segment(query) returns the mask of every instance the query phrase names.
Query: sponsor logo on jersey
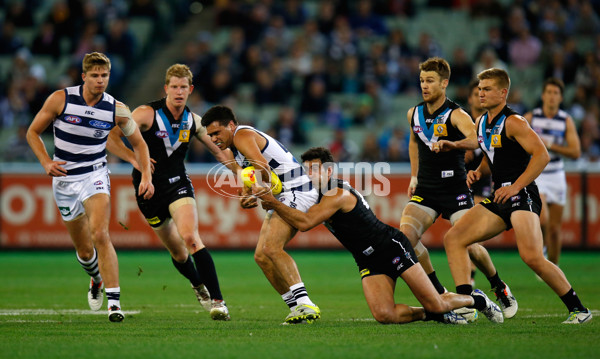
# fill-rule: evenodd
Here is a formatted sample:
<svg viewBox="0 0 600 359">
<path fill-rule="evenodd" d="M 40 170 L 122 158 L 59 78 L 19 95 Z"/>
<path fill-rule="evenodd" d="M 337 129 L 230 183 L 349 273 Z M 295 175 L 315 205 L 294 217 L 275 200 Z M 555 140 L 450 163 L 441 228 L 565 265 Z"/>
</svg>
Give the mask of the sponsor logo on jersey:
<svg viewBox="0 0 600 359">
<path fill-rule="evenodd" d="M 363 277 L 364 277 L 370 274 L 370 270 L 367 268 L 364 269 L 360 271 L 360 276 Z"/>
<path fill-rule="evenodd" d="M 423 201 L 423 198 L 422 197 L 413 195 L 410 200 L 412 201 L 419 202 Z"/>
<path fill-rule="evenodd" d="M 480 203 L 486 204 L 491 203 L 491 200 L 487 198 L 486 198 Z"/>
<path fill-rule="evenodd" d="M 484 141 L 484 140 L 483 136 L 478 136 L 478 143 L 483 143 Z"/>
<path fill-rule="evenodd" d="M 165 138 L 169 136 L 168 132 L 166 131 L 165 131 L 160 130 L 155 132 L 155 136 L 161 138 Z"/>
<path fill-rule="evenodd" d="M 375 251 L 373 247 L 371 246 L 370 246 L 366 249 L 362 251 L 364 252 L 362 252 L 365 256 L 369 256 L 370 255 Z"/>
<path fill-rule="evenodd" d="M 442 171 L 441 176 L 442 178 L 446 178 L 453 177 L 454 175 L 454 171 L 452 170 L 445 170 L 447 171 Z"/>
<path fill-rule="evenodd" d="M 150 218 L 146 218 L 147 222 L 151 225 L 159 224 L 160 220 L 156 215 L 156 217 Z"/>
<path fill-rule="evenodd" d="M 466 194 L 462 194 L 458 196 L 457 195 L 456 200 L 460 201 L 463 200 L 464 200 L 468 197 L 467 196 Z"/>
<path fill-rule="evenodd" d="M 413 129 L 414 132 L 417 133 L 421 133 L 423 131 L 421 126 L 414 126 Z"/>
<path fill-rule="evenodd" d="M 176 176 L 176 177 L 169 178 L 168 180 L 170 184 L 172 184 L 180 180 L 180 176 Z"/>
<path fill-rule="evenodd" d="M 100 186 L 104 183 L 100 180 L 99 180 L 95 182 L 94 181 L 94 186 Z"/>
<path fill-rule="evenodd" d="M 521 196 L 520 198 L 520 195 L 516 195 L 511 197 L 511 201 L 514 202 L 520 200 Z"/>
<path fill-rule="evenodd" d="M 89 122 L 89 124 L 90 126 L 101 129 L 109 129 L 111 126 L 111 124 L 103 121 L 95 120 L 93 120 Z"/>
<path fill-rule="evenodd" d="M 400 261 L 401 260 L 400 257 L 395 257 L 392 261 L 393 264 L 398 264 Z"/>
<path fill-rule="evenodd" d="M 80 117 L 72 115 L 68 115 L 70 116 L 67 116 L 63 119 L 66 121 L 73 124 L 78 124 L 82 122 L 82 120 Z"/>
</svg>

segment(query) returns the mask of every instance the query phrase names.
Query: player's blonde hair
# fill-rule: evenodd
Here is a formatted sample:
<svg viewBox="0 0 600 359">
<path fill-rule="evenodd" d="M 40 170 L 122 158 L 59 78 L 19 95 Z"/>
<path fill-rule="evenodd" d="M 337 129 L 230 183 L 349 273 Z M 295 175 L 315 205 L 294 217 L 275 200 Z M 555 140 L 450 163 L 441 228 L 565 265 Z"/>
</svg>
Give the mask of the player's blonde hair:
<svg viewBox="0 0 600 359">
<path fill-rule="evenodd" d="M 187 78 L 190 86 L 193 84 L 193 75 L 190 69 L 187 65 L 181 64 L 174 64 L 167 69 L 165 79 L 165 85 L 168 85 L 172 77 L 183 78 Z"/>
<path fill-rule="evenodd" d="M 502 89 L 507 89 L 507 93 L 510 89 L 510 79 L 508 74 L 505 70 L 498 68 L 491 68 L 480 72 L 477 76 L 480 81 L 486 79 L 490 79 L 495 80 L 497 85 Z"/>
<path fill-rule="evenodd" d="M 110 72 L 111 68 L 111 63 L 109 58 L 105 54 L 98 52 L 93 52 L 91 53 L 87 53 L 84 57 L 82 63 L 82 67 L 83 73 L 86 73 L 92 69 L 97 66 L 102 67 L 106 67 Z"/>
</svg>

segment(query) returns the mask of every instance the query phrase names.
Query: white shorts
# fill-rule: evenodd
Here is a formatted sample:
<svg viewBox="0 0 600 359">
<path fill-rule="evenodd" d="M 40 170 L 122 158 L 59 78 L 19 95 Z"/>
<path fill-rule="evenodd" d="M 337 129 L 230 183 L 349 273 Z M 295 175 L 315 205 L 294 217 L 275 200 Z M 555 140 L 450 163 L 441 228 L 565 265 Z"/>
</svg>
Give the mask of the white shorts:
<svg viewBox="0 0 600 359">
<path fill-rule="evenodd" d="M 86 211 L 83 205 L 84 201 L 95 194 L 104 193 L 110 196 L 110 180 L 107 167 L 105 167 L 85 175 L 77 176 L 77 181 L 68 180 L 64 177 L 53 177 L 52 184 L 55 201 L 64 221 L 72 221 Z"/>
<path fill-rule="evenodd" d="M 317 189 L 313 188 L 309 191 L 286 191 L 277 196 L 278 200 L 288 206 L 306 213 L 308 209 L 317 203 L 319 195 L 318 194 Z"/>
<path fill-rule="evenodd" d="M 535 181 L 538 187 L 540 194 L 545 196 L 547 204 L 558 204 L 564 206 L 566 203 L 566 193 L 567 191 L 566 176 L 564 171 L 555 171 L 557 172 L 546 173 L 542 173 Z"/>
</svg>

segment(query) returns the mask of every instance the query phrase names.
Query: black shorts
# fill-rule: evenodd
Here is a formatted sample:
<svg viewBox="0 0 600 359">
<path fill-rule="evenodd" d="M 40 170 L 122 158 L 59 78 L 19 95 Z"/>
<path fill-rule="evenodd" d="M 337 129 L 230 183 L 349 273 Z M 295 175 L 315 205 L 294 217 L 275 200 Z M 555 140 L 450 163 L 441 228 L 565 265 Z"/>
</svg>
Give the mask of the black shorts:
<svg viewBox="0 0 600 359">
<path fill-rule="evenodd" d="M 541 201 L 536 183 L 531 183 L 520 191 L 518 194 L 510 198 L 506 203 L 502 204 L 493 202 L 494 198 L 493 194 L 482 201 L 481 204 L 486 208 L 503 219 L 507 227 L 506 230 L 512 229 L 512 225 L 509 218 L 514 211 L 522 210 L 536 213 L 539 217 L 541 210 Z"/>
<path fill-rule="evenodd" d="M 376 256 L 363 258 L 357 263 L 361 277 L 362 278 L 374 275 L 386 275 L 395 280 L 405 271 L 409 268 L 418 263 L 417 257 L 407 237 L 399 230 L 395 230 L 394 234 L 390 236 L 386 244 L 376 251 L 382 254 Z"/>
<path fill-rule="evenodd" d="M 449 219 L 452 214 L 464 209 L 469 209 L 473 207 L 473 198 L 465 183 L 464 187 L 457 187 L 453 190 L 448 190 L 444 188 L 437 190 L 425 189 L 417 187 L 413 196 L 411 197 L 410 202 L 416 203 L 432 209 L 441 214 L 444 219 Z"/>
<path fill-rule="evenodd" d="M 191 181 L 187 175 L 181 177 L 178 181 L 171 184 L 155 184 L 155 191 L 154 196 L 147 200 L 140 196 L 138 196 L 138 186 L 134 186 L 136 193 L 136 198 L 139 208 L 151 227 L 158 227 L 171 217 L 169 210 L 169 205 L 179 199 L 189 197 L 194 198 L 194 190 Z"/>
</svg>

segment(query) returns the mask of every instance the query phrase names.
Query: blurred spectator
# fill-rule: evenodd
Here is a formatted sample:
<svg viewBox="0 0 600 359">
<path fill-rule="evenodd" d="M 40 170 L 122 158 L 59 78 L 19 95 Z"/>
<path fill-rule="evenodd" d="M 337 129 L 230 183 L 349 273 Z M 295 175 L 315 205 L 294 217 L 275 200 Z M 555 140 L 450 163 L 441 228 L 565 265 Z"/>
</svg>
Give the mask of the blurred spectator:
<svg viewBox="0 0 600 359">
<path fill-rule="evenodd" d="M 490 48 L 483 51 L 480 55 L 478 60 L 473 66 L 473 72 L 475 76 L 484 70 L 491 68 L 495 68 L 508 69 L 505 63 L 499 59 L 498 59 L 494 50 Z"/>
<path fill-rule="evenodd" d="M 504 16 L 504 9 L 502 5 L 499 1 L 495 0 L 480 0 L 476 1 L 472 1 L 473 5 L 471 7 L 470 15 L 475 18 L 482 17 L 495 17 L 501 20 Z"/>
<path fill-rule="evenodd" d="M 359 157 L 359 161 L 364 162 L 379 162 L 383 160 L 377 139 L 374 133 L 368 133 L 365 138 L 362 147 L 361 153 Z"/>
<path fill-rule="evenodd" d="M 587 108 L 587 112 L 581 124 L 579 134 L 581 141 L 582 157 L 591 161 L 596 161 L 600 160 L 600 110 L 597 103 L 593 103 Z"/>
<path fill-rule="evenodd" d="M 386 46 L 386 52 L 387 58 L 391 61 L 398 61 L 401 59 L 412 55 L 412 50 L 406 42 L 405 36 L 404 32 L 400 29 L 394 29 L 390 32 Z"/>
<path fill-rule="evenodd" d="M 126 70 L 135 64 L 133 62 L 137 44 L 132 34 L 127 21 L 123 18 L 119 18 L 112 21 L 109 25 L 107 40 L 107 50 L 109 54 L 119 56 L 123 59 Z M 137 49 L 138 52 L 145 49 Z"/>
<path fill-rule="evenodd" d="M 379 13 L 389 14 L 402 17 L 413 17 L 416 13 L 414 4 L 412 0 L 390 0 L 385 2 L 387 6 L 385 10 Z"/>
<path fill-rule="evenodd" d="M 438 43 L 434 40 L 430 34 L 425 32 L 421 32 L 419 36 L 419 40 L 417 49 L 415 51 L 416 55 L 419 56 L 420 60 L 424 61 L 429 58 L 434 57 L 443 57 L 441 48 Z"/>
<path fill-rule="evenodd" d="M 61 51 L 60 44 L 60 40 L 54 30 L 54 26 L 51 22 L 45 21 L 42 25 L 39 31 L 33 41 L 32 48 L 32 53 L 35 55 L 50 55 L 56 60 L 60 57 Z"/>
<path fill-rule="evenodd" d="M 405 132 L 401 127 L 395 127 L 391 133 L 386 133 L 380 140 L 384 154 L 385 161 L 390 162 L 405 162 L 409 161 L 408 146 L 408 136 Z"/>
<path fill-rule="evenodd" d="M 91 53 L 95 41 L 97 41 L 96 37 L 99 37 L 103 39 L 103 36 L 99 34 L 99 28 L 98 23 L 94 21 L 90 21 L 84 25 L 83 30 L 75 42 L 76 44 L 73 52 L 73 56 L 77 61 L 81 61 L 86 53 Z M 51 23 L 50 26 L 54 26 Z"/>
<path fill-rule="evenodd" d="M 286 61 L 288 67 L 294 75 L 299 76 L 304 76 L 308 75 L 311 71 L 312 61 L 311 56 L 307 49 L 305 40 L 299 36 L 294 41 L 290 50 L 289 56 Z"/>
<path fill-rule="evenodd" d="M 362 78 L 361 77 L 358 58 L 355 56 L 347 56 L 343 61 L 342 83 L 341 92 L 347 94 L 357 94 L 363 90 Z"/>
<path fill-rule="evenodd" d="M 332 141 L 328 146 L 333 156 L 334 162 L 354 162 L 358 154 L 358 148 L 356 144 L 352 141 L 346 138 L 346 130 L 342 129 L 336 129 L 334 133 L 334 137 Z"/>
<path fill-rule="evenodd" d="M 12 83 L 8 88 L 6 97 L 0 99 L 0 128 L 10 128 L 14 126 L 24 125 L 28 125 L 31 119 L 31 115 L 28 108 L 27 103 L 23 94 L 19 90 L 15 83 Z"/>
<path fill-rule="evenodd" d="M 13 54 L 19 49 L 24 46 L 23 40 L 16 34 L 15 29 L 14 23 L 10 21 L 4 21 L 2 28 L 2 32 L 0 35 L 0 54 Z"/>
<path fill-rule="evenodd" d="M 518 37 L 510 41 L 509 46 L 509 57 L 512 64 L 520 69 L 524 69 L 533 65 L 538 61 L 542 46 L 539 39 L 531 34 L 528 26 L 524 25 L 518 31 Z"/>
<path fill-rule="evenodd" d="M 519 114 L 523 115 L 528 111 L 527 106 L 523 103 L 522 98 L 522 94 L 520 88 L 516 87 L 511 87 L 511 88 L 508 95 L 507 101 L 507 105 L 509 106 L 515 111 Z"/>
<path fill-rule="evenodd" d="M 28 27 L 32 27 L 34 24 L 32 12 L 27 9 L 25 1 L 17 1 L 13 0 L 8 2 L 8 8 L 5 15 L 7 19 L 11 19 L 11 21 L 15 26 L 19 28 Z"/>
<path fill-rule="evenodd" d="M 580 4 L 580 9 L 575 20 L 574 25 L 576 34 L 581 35 L 595 35 L 600 33 L 600 19 L 598 15 L 594 10 L 590 1 L 588 0 L 583 0 Z"/>
<path fill-rule="evenodd" d="M 274 133 L 274 137 L 286 147 L 297 145 L 304 145 L 308 142 L 297 118 L 296 113 L 292 107 L 287 106 L 281 108 L 278 114 L 276 121 L 273 126 L 272 131 Z"/>
<path fill-rule="evenodd" d="M 207 87 L 202 93 L 203 97 L 210 103 L 215 104 L 219 104 L 223 102 L 230 96 L 233 94 L 234 89 L 233 85 L 231 81 L 231 75 L 227 70 L 223 69 L 218 69 L 212 76 L 211 82 L 209 83 Z"/>
<path fill-rule="evenodd" d="M 373 13 L 371 0 L 359 0 L 357 6 L 356 12 L 350 17 L 350 25 L 360 38 L 363 38 L 375 35 L 382 36 L 387 34 L 387 29 L 381 17 Z"/>
<path fill-rule="evenodd" d="M 314 78 L 308 85 L 308 92 L 302 97 L 300 107 L 300 113 L 302 114 L 306 113 L 319 114 L 323 114 L 327 110 L 328 106 L 327 92 L 326 91 L 325 83 L 320 79 Z"/>
<path fill-rule="evenodd" d="M 4 161 L 9 162 L 32 162 L 38 160 L 28 144 L 26 137 L 28 126 L 28 124 L 23 124 L 19 125 L 15 137 L 10 140 L 5 148 L 3 156 Z"/>
<path fill-rule="evenodd" d="M 335 28 L 331 34 L 331 41 L 329 51 L 329 56 L 335 61 L 341 61 L 348 56 L 354 56 L 358 54 L 358 47 L 354 38 L 354 35 L 346 19 L 342 17 L 336 17 Z"/>
<path fill-rule="evenodd" d="M 262 66 L 265 65 L 262 59 L 261 48 L 257 45 L 250 45 L 247 49 L 243 59 L 242 66 L 241 82 L 246 83 L 250 83 L 255 81 L 255 74 L 257 69 Z"/>
<path fill-rule="evenodd" d="M 343 111 L 340 103 L 336 101 L 333 101 L 329 103 L 326 113 L 322 115 L 322 123 L 326 125 L 327 127 L 335 129 L 344 129 L 349 126 L 350 120 L 346 118 Z"/>
<path fill-rule="evenodd" d="M 129 7 L 129 17 L 146 17 L 150 18 L 156 22 L 159 18 L 159 13 L 154 0 L 131 0 Z"/>
<path fill-rule="evenodd" d="M 264 4 L 258 3 L 253 5 L 249 10 L 249 15 L 243 19 L 242 26 L 246 35 L 247 43 L 252 44 L 257 43 L 261 37 L 264 31 L 268 25 L 268 21 L 270 16 L 269 8 Z"/>
<path fill-rule="evenodd" d="M 461 47 L 456 47 L 453 53 L 453 57 L 451 69 L 451 74 L 452 84 L 463 87 L 469 84 L 473 77 L 473 69 L 472 64 L 469 63 L 465 49 Z"/>
<path fill-rule="evenodd" d="M 254 103 L 259 106 L 270 104 L 283 104 L 285 99 L 284 94 L 275 84 L 274 79 L 270 74 L 268 70 L 264 68 L 259 68 L 256 73 L 256 85 L 254 93 Z"/>
<path fill-rule="evenodd" d="M 226 46 L 224 51 L 230 55 L 234 61 L 239 63 L 242 61 L 246 48 L 246 44 L 244 30 L 240 27 L 233 27 L 230 32 L 229 40 Z"/>
<path fill-rule="evenodd" d="M 75 25 L 77 20 L 73 15 L 66 1 L 62 0 L 57 0 L 59 1 L 54 2 L 49 13 L 47 21 L 51 22 L 54 26 L 56 33 L 59 38 L 65 37 L 68 38 L 72 38 L 78 34 L 73 30 L 74 23 Z"/>
<path fill-rule="evenodd" d="M 335 19 L 336 13 L 335 4 L 333 0 L 324 0 L 319 2 L 319 8 L 317 14 L 317 22 L 319 30 L 323 35 L 329 36 L 333 30 L 335 25 Z"/>
<path fill-rule="evenodd" d="M 277 12 L 283 17 L 284 21 L 287 26 L 300 26 L 304 25 L 307 20 L 307 13 L 305 8 L 300 0 L 285 0 L 284 5 Z"/>
<path fill-rule="evenodd" d="M 353 124 L 356 125 L 370 127 L 375 124 L 374 108 L 373 100 L 369 95 L 363 94 L 357 98 L 356 108 L 354 114 L 353 120 Z"/>
<path fill-rule="evenodd" d="M 309 53 L 313 55 L 320 55 L 325 54 L 327 49 L 328 43 L 326 36 L 319 32 L 318 25 L 316 21 L 312 19 L 308 19 L 304 25 L 303 30 L 304 30 L 302 35 L 306 41 Z"/>
<path fill-rule="evenodd" d="M 495 26 L 491 26 L 488 30 L 488 37 L 487 41 L 479 47 L 477 53 L 477 57 L 480 57 L 481 53 L 486 50 L 491 48 L 495 51 L 496 55 L 501 61 L 505 62 L 509 60 L 508 53 L 508 46 L 502 37 L 502 33 L 499 27 Z"/>
<path fill-rule="evenodd" d="M 559 79 L 563 81 L 567 85 L 572 84 L 575 79 L 577 66 L 569 66 L 569 64 L 565 63 L 565 55 L 561 49 L 556 49 L 552 54 L 550 62 L 546 67 L 544 73 L 544 78 L 554 77 Z"/>
</svg>

